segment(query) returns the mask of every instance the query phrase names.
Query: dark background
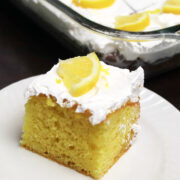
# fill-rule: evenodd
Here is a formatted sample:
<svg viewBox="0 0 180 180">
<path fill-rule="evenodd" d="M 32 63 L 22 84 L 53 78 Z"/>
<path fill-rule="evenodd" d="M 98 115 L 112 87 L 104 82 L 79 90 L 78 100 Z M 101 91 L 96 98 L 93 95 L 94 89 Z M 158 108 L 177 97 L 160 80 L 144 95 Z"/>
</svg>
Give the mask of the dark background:
<svg viewBox="0 0 180 180">
<path fill-rule="evenodd" d="M 73 53 L 64 47 L 63 44 L 59 44 L 56 40 L 43 30 L 30 19 L 13 6 L 8 0 L 0 1 L 0 89 L 16 81 L 32 76 L 44 73 L 50 69 L 58 60 L 58 58 L 65 59 L 73 56 Z M 165 98 L 169 101 L 180 110 L 180 68 L 175 70 L 145 81 L 145 85 L 148 89 L 152 90 Z"/>
</svg>

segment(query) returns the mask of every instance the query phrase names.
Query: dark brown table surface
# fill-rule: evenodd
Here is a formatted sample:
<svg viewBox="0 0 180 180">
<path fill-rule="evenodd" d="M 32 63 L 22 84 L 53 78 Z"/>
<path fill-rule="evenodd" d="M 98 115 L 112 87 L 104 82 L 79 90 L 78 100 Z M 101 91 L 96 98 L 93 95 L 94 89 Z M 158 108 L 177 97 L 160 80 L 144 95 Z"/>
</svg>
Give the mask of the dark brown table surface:
<svg viewBox="0 0 180 180">
<path fill-rule="evenodd" d="M 59 58 L 65 59 L 73 56 L 72 52 L 71 52 L 64 47 L 63 44 L 59 44 L 56 40 L 43 30 L 31 20 L 18 10 L 6 0 L 0 2 L 0 89 L 12 83 L 25 78 L 36 75 L 44 73 L 48 70 L 57 62 Z M 175 70 L 145 81 L 145 87 L 157 93 L 166 99 L 179 109 L 180 109 L 180 68 Z"/>
</svg>

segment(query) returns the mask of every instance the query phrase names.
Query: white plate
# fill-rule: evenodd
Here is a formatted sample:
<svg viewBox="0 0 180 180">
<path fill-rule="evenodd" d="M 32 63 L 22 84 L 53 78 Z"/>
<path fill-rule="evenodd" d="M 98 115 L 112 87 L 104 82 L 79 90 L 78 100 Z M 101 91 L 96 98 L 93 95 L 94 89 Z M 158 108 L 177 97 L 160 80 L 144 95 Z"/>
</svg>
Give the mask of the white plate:
<svg viewBox="0 0 180 180">
<path fill-rule="evenodd" d="M 142 99 L 141 104 L 142 110 L 140 122 L 142 129 L 137 138 L 134 144 L 130 149 L 109 171 L 104 177 L 103 180 L 180 180 L 180 112 L 168 102 L 158 95 L 144 88 L 141 94 Z M 73 180 L 86 180 L 91 179 L 75 171 L 60 165 L 41 156 L 26 150 L 19 146 L 19 142 L 21 135 L 21 130 L 23 121 L 24 107 L 25 100 L 23 96 L 25 88 L 33 79 L 35 77 L 23 80 L 9 86 L 0 91 L 0 180 Z"/>
</svg>

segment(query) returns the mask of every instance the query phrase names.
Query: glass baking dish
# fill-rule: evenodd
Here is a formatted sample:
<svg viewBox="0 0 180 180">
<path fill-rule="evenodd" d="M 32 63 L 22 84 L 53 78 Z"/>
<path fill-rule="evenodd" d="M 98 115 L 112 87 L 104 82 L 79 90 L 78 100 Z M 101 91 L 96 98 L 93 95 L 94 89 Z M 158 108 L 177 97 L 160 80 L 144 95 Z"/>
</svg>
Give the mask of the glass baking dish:
<svg viewBox="0 0 180 180">
<path fill-rule="evenodd" d="M 83 55 L 89 52 L 95 51 L 103 61 L 109 64 L 123 68 L 128 68 L 131 70 L 135 69 L 140 66 L 144 67 L 146 78 L 151 77 L 169 70 L 180 67 L 180 25 L 178 25 L 159 30 L 147 32 L 130 32 L 117 30 L 98 24 L 87 19 L 62 3 L 58 0 L 12 0 L 13 3 L 19 7 L 53 35 L 63 44 L 77 55 Z"/>
</svg>

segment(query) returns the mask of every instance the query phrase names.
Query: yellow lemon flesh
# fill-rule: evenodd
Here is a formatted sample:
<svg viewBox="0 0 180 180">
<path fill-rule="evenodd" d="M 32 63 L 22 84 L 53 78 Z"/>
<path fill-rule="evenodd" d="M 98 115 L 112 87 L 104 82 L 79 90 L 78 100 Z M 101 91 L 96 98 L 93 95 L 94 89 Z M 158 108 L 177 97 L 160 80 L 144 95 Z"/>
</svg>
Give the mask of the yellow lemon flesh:
<svg viewBox="0 0 180 180">
<path fill-rule="evenodd" d="M 101 69 L 101 65 L 99 60 L 96 54 L 95 53 L 91 53 L 86 56 L 78 57 L 77 57 L 65 60 L 66 61 L 61 61 L 57 71 L 58 75 L 62 78 L 64 84 L 69 91 L 71 95 L 76 97 L 79 96 L 80 96 L 86 93 L 93 88 L 96 84 L 99 78 L 100 71 Z"/>
<path fill-rule="evenodd" d="M 108 7 L 112 5 L 115 1 L 116 0 L 73 0 L 73 2 L 76 6 L 80 6 L 84 8 L 100 9 Z"/>
<path fill-rule="evenodd" d="M 141 31 L 145 29 L 150 23 L 150 19 L 149 14 L 148 12 L 144 12 L 144 13 L 135 14 L 127 16 L 117 16 L 115 20 L 115 28 L 118 29 L 126 31 Z"/>
<path fill-rule="evenodd" d="M 180 14 L 180 0 L 167 0 L 163 6 L 163 12 L 166 13 Z"/>
<path fill-rule="evenodd" d="M 158 9 L 151 10 L 147 11 L 148 13 L 153 14 L 160 14 L 161 13 L 161 9 L 158 8 Z"/>
</svg>

